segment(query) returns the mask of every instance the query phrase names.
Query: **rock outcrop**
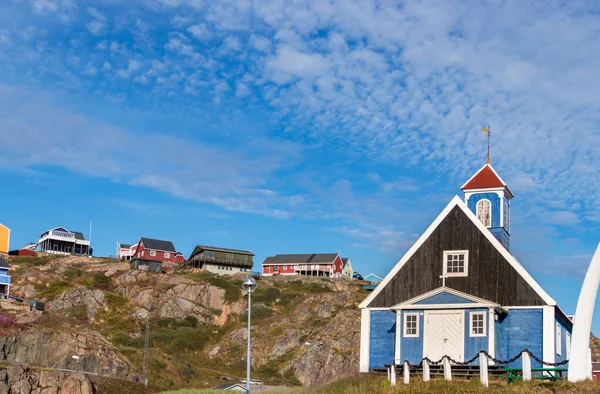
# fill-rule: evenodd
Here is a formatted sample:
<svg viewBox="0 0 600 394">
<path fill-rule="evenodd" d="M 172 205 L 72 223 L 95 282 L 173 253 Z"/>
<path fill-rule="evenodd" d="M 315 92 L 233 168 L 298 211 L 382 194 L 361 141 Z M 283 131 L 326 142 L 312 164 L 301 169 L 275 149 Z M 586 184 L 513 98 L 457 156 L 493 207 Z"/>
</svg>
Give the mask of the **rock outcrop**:
<svg viewBox="0 0 600 394">
<path fill-rule="evenodd" d="M 79 370 L 98 373 L 99 375 L 132 380 L 139 380 L 139 376 L 129 362 L 114 346 L 95 331 L 84 329 L 73 332 L 67 332 L 63 329 L 55 331 L 49 329 L 37 330 L 20 332 L 18 336 L 0 337 L 0 360 L 32 364 L 38 366 Z M 79 356 L 79 362 L 72 358 L 75 355 Z"/>
<path fill-rule="evenodd" d="M 94 394 L 96 391 L 93 383 L 85 374 L 53 371 L 37 371 L 31 370 L 28 366 L 18 365 L 3 367 L 0 371 L 0 394 Z"/>
<path fill-rule="evenodd" d="M 94 290 L 81 286 L 79 286 L 63 293 L 55 300 L 50 305 L 49 310 L 67 313 L 71 312 L 74 307 L 85 307 L 87 311 L 87 318 L 94 318 L 99 308 L 104 305 L 104 292 L 100 290 Z"/>
<path fill-rule="evenodd" d="M 332 319 L 330 323 L 318 330 L 314 331 L 307 343 L 302 344 L 302 352 L 300 356 L 292 360 L 289 366 L 302 384 L 309 386 L 323 384 L 342 377 L 355 374 L 358 370 L 360 331 L 360 311 L 348 309 L 340 312 Z"/>
</svg>

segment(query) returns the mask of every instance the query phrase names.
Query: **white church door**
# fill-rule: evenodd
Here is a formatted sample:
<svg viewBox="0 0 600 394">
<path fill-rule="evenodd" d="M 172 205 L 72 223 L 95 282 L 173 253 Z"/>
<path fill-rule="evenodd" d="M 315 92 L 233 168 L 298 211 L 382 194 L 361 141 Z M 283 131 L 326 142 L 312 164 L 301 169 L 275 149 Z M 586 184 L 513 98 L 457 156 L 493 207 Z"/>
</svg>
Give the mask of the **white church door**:
<svg viewBox="0 0 600 394">
<path fill-rule="evenodd" d="M 464 361 L 464 338 L 465 326 L 464 311 L 425 311 L 424 318 L 424 339 L 423 348 L 424 356 L 433 361 L 440 360 L 445 354 L 457 361 Z"/>
</svg>

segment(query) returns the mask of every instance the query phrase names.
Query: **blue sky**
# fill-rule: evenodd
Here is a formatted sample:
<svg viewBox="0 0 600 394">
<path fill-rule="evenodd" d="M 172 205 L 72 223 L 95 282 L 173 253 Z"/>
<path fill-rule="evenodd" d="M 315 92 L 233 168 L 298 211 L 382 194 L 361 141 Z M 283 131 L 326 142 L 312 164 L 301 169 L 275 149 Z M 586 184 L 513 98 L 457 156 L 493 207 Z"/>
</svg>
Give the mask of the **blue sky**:
<svg viewBox="0 0 600 394">
<path fill-rule="evenodd" d="M 385 274 L 485 160 L 486 137 L 478 129 L 492 125 L 492 163 L 516 195 L 512 210 L 512 252 L 569 314 L 574 312 L 581 280 L 600 236 L 599 112 L 600 7 L 592 2 L 453 2 L 275 1 L 271 2 L 178 0 L 10 0 L 0 2 L 0 172 L 4 183 L 0 220 L 13 229 L 12 247 L 35 240 L 44 229 L 60 225 L 87 233 L 93 221 L 93 242 L 97 255 L 114 254 L 115 242 L 134 242 L 141 236 L 170 239 L 187 255 L 196 243 L 254 250 L 258 262 L 273 253 L 339 252 L 351 258 L 357 270 Z M 599 312 L 593 329 L 600 333 Z"/>
</svg>

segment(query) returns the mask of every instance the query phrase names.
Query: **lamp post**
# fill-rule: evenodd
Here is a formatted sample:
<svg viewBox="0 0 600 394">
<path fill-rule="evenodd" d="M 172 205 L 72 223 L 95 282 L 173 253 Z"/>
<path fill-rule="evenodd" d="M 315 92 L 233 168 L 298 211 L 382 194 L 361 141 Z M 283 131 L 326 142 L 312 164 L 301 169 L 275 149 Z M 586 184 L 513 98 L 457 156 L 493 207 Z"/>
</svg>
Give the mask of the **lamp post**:
<svg viewBox="0 0 600 394">
<path fill-rule="evenodd" d="M 258 285 L 257 284 L 254 278 L 250 277 L 243 281 L 242 288 L 247 292 L 248 296 L 248 329 L 247 338 L 247 368 L 246 387 L 247 394 L 250 394 L 251 383 L 250 382 L 251 356 L 251 335 L 250 331 L 251 327 L 251 295 Z"/>
</svg>

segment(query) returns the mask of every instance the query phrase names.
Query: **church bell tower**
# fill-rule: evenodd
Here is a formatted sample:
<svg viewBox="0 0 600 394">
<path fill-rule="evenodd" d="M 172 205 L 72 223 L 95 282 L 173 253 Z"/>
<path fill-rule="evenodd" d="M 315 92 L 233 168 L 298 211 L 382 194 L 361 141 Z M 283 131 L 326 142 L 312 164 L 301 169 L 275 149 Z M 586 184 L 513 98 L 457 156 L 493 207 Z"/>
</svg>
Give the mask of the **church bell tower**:
<svg viewBox="0 0 600 394">
<path fill-rule="evenodd" d="M 506 184 L 493 168 L 489 162 L 488 162 L 473 176 L 461 187 L 465 196 L 465 202 L 469 208 L 483 224 L 504 246 L 508 251 L 510 244 L 510 211 L 511 201 L 514 196 Z"/>
</svg>

